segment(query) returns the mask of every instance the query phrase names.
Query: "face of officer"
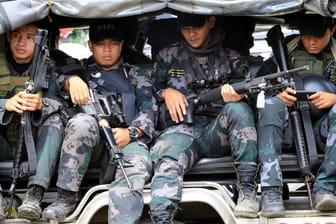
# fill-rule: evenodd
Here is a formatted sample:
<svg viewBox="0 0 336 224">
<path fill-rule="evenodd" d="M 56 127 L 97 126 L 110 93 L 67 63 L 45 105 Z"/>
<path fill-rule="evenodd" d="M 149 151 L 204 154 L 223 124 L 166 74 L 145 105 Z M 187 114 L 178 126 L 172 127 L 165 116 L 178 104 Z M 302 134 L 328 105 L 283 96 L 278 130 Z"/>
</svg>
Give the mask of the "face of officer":
<svg viewBox="0 0 336 224">
<path fill-rule="evenodd" d="M 120 57 L 122 49 L 123 43 L 123 41 L 118 41 L 111 39 L 104 39 L 104 40 L 94 43 L 90 41 L 89 40 L 88 45 L 96 62 L 105 70 L 109 70 L 113 68 L 117 63 Z"/>
<path fill-rule="evenodd" d="M 194 48 L 199 48 L 206 45 L 209 42 L 210 38 L 211 29 L 214 27 L 216 19 L 214 16 L 212 16 L 205 20 L 204 25 L 200 27 L 190 26 L 183 26 L 180 30 L 184 38 L 189 45 Z"/>
<path fill-rule="evenodd" d="M 7 38 L 9 42 L 11 52 L 14 59 L 18 64 L 22 64 L 29 63 L 33 57 L 35 44 L 34 41 L 36 32 L 38 28 L 37 26 L 30 24 L 29 24 L 16 29 L 13 31 L 7 34 Z"/>
<path fill-rule="evenodd" d="M 305 35 L 301 36 L 301 39 L 304 46 L 307 52 L 311 54 L 319 54 L 328 44 L 331 38 L 332 37 L 336 27 L 334 26 L 335 27 L 327 28 L 323 36 L 319 37 L 311 35 Z"/>
</svg>

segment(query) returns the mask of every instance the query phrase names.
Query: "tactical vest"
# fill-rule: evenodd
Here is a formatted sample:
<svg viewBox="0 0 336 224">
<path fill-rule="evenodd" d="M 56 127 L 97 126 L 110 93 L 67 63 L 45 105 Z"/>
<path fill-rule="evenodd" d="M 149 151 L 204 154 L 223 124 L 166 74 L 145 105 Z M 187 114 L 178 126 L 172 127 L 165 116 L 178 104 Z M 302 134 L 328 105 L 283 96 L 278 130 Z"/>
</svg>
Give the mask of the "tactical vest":
<svg viewBox="0 0 336 224">
<path fill-rule="evenodd" d="M 14 94 L 25 89 L 25 84 L 29 77 L 30 76 L 23 76 L 25 77 L 19 76 L 11 76 L 11 72 L 8 66 L 5 53 L 0 53 L 0 97 L 3 98 L 7 98 L 9 93 L 10 94 L 12 91 L 16 91 L 12 93 Z"/>
<path fill-rule="evenodd" d="M 291 62 L 293 66 L 294 67 L 298 67 L 306 65 L 310 66 L 309 67 L 309 71 L 304 71 L 299 74 L 307 73 L 311 73 L 323 75 L 326 67 L 330 61 L 336 59 L 336 44 L 335 39 L 331 38 L 331 53 L 322 53 L 324 54 L 321 60 L 319 60 L 314 56 L 307 53 L 303 50 L 298 50 L 297 48 L 300 41 L 301 36 L 298 36 L 288 43 L 287 46 L 290 57 Z"/>
<path fill-rule="evenodd" d="M 126 124 L 129 126 L 134 119 L 137 111 L 136 108 L 136 102 L 135 104 L 136 98 L 135 93 L 131 85 L 131 78 L 128 74 L 128 70 L 126 66 L 121 66 L 121 68 L 109 71 L 107 75 L 100 75 L 103 74 L 97 70 L 99 69 L 93 67 L 85 72 L 86 76 L 90 82 L 90 88 L 94 88 L 98 90 L 102 95 L 106 96 L 114 94 L 121 94 L 121 103 L 124 116 L 125 116 Z M 116 80 L 117 76 L 122 77 L 120 80 Z M 96 85 L 92 87 L 92 81 Z M 118 85 L 122 82 L 124 82 L 124 85 Z"/>
<path fill-rule="evenodd" d="M 305 71 L 300 73 L 311 73 L 323 75 L 326 67 L 329 62 L 334 59 L 333 55 L 329 53 L 322 53 L 324 54 L 322 58 L 317 60 L 316 56 L 308 54 L 303 50 L 295 50 L 297 51 L 293 51 L 290 55 L 290 59 L 291 57 L 293 67 L 300 67 L 306 65 L 310 66 L 309 67 L 309 72 Z"/>
</svg>

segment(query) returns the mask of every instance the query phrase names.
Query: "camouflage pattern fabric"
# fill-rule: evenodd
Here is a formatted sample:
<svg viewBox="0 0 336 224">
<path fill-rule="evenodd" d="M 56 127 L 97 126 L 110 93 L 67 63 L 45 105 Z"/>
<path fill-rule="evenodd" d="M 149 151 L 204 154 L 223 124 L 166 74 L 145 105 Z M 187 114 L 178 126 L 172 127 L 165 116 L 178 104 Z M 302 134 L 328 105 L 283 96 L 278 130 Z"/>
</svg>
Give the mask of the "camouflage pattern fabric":
<svg viewBox="0 0 336 224">
<path fill-rule="evenodd" d="M 142 194 L 145 183 L 149 181 L 151 170 L 151 164 L 147 146 L 140 141 L 130 143 L 122 149 L 123 157 L 125 161 L 125 170 L 134 189 L 133 191 L 130 191 L 126 182 L 125 178 L 119 168 L 116 172 L 115 180 L 111 183 L 109 193 L 109 200 L 108 223 L 138 223 L 142 214 L 144 204 Z"/>
<path fill-rule="evenodd" d="M 36 128 L 37 133 L 34 133 L 36 137 L 35 141 L 37 157 L 37 168 L 36 175 L 30 177 L 29 184 L 38 184 L 47 189 L 51 178 L 53 174 L 60 150 L 60 146 L 63 138 L 63 125 L 57 112 L 64 107 L 63 101 L 59 97 L 58 87 L 56 85 L 56 81 L 57 75 L 51 67 L 50 69 L 48 89 L 42 89 L 41 93 L 43 98 L 43 106 L 42 111 L 34 112 L 33 111 L 31 121 L 34 128 L 33 133 Z M 3 138 L 0 140 L 3 146 L 1 156 L 1 160 L 10 160 L 14 159 L 14 148 L 16 147 L 18 140 L 20 128 L 20 116 L 16 114 L 4 110 L 6 99 L 1 99 L 0 106 L 3 110 L 0 110 L 0 120 L 2 124 L 2 128 Z M 21 76 L 22 74 L 27 75 L 28 71 L 22 70 L 20 74 L 13 66 L 9 66 L 11 73 L 14 77 Z M 6 98 L 12 97 L 8 95 L 4 97 Z M 28 63 L 26 69 L 30 68 Z M 25 154 L 25 150 L 23 150 L 23 154 Z"/>
<path fill-rule="evenodd" d="M 314 132 L 316 137 L 316 141 L 319 148 L 324 153 L 325 157 L 317 172 L 316 177 L 314 184 L 314 187 L 318 187 L 324 189 L 326 189 L 332 192 L 336 192 L 336 182 L 335 178 L 336 174 L 336 169 L 335 165 L 336 157 L 336 105 L 333 105 L 329 112 L 314 124 Z"/>
<path fill-rule="evenodd" d="M 282 186 L 282 174 L 279 162 L 281 153 L 281 148 L 285 146 L 292 145 L 293 140 L 292 135 L 285 133 L 290 133 L 291 126 L 288 120 L 289 114 L 287 109 L 282 101 L 276 97 L 270 100 L 266 100 L 266 104 L 264 109 L 259 109 L 258 126 L 258 143 L 259 157 L 261 164 L 260 178 L 261 186 Z M 335 178 L 336 169 L 332 161 L 335 161 L 336 153 L 335 133 L 336 127 L 335 104 L 330 110 L 328 114 L 323 116 L 313 124 L 315 137 L 319 150 L 325 154 L 325 158 L 318 170 L 316 175 L 315 186 L 332 191 L 336 190 Z M 297 67 L 310 64 L 310 71 L 319 74 L 323 74 L 328 63 L 334 59 L 330 51 L 326 50 L 321 53 L 321 57 L 316 57 L 307 53 L 304 49 L 301 43 L 290 54 L 291 60 L 294 64 L 293 67 Z M 273 61 L 269 61 L 266 67 L 264 66 L 261 71 L 275 72 L 276 66 Z"/>
<path fill-rule="evenodd" d="M 154 133 L 154 124 L 156 107 L 155 100 L 152 95 L 151 87 L 151 83 L 147 73 L 132 65 L 129 72 L 131 91 L 135 96 L 136 108 L 137 113 L 130 125 L 138 127 L 142 129 L 145 135 L 136 141 L 130 143 L 122 149 L 126 163 L 125 168 L 129 179 L 133 185 L 134 191 L 130 192 L 128 188 L 124 177 L 119 169 L 117 169 L 115 179 L 110 185 L 109 196 L 109 223 L 136 223 L 140 218 L 143 209 L 142 192 L 145 184 L 149 179 L 151 172 L 151 163 L 149 159 L 149 152 L 146 144 L 152 141 Z M 104 145 L 100 141 L 101 137 L 98 125 L 94 117 L 83 113 L 79 113 L 69 120 L 65 129 L 65 135 L 62 147 L 58 174 L 57 187 L 74 192 L 78 192 L 83 177 L 90 165 L 94 166 L 96 161 L 105 149 Z"/>
<path fill-rule="evenodd" d="M 62 143 L 60 159 L 58 170 L 58 177 L 56 185 L 60 188 L 74 192 L 78 192 L 81 181 L 88 168 L 92 152 L 95 146 L 98 145 L 100 137 L 98 124 L 93 116 L 82 113 L 79 113 L 69 120 L 65 128 L 64 137 L 63 143 Z"/>
<path fill-rule="evenodd" d="M 232 154 L 237 161 L 243 161 L 256 162 L 257 158 L 256 131 L 254 122 L 253 113 L 246 103 L 233 103 L 225 104 L 222 99 L 196 109 L 195 113 L 194 126 L 174 125 L 163 130 L 151 149 L 151 157 L 154 164 L 154 175 L 151 183 L 152 191 L 152 200 L 149 204 L 151 211 L 160 210 L 165 210 L 170 207 L 176 208 L 181 199 L 183 177 L 199 159 L 201 155 L 215 157 Z M 222 33 L 218 26 L 212 30 L 210 42 L 207 46 L 195 49 L 191 48 L 184 40 L 171 45 L 160 51 L 156 59 L 152 72 L 153 86 L 158 102 L 164 103 L 161 97 L 162 91 L 167 88 L 177 89 L 189 99 L 208 90 L 208 88 L 193 89 L 191 85 L 196 79 L 208 79 L 213 76 L 223 80 L 231 80 L 232 68 L 230 62 L 234 61 L 238 64 L 248 64 L 236 51 L 222 48 Z"/>
<path fill-rule="evenodd" d="M 154 175 L 151 182 L 151 193 L 153 198 L 149 205 L 151 210 L 164 210 L 170 206 L 176 208 L 178 203 L 181 199 L 182 193 L 183 177 L 199 159 L 199 147 L 193 135 L 192 127 L 181 124 L 177 132 L 175 125 L 164 130 L 162 134 L 157 138 L 151 149 L 151 159 L 154 165 L 153 169 L 154 171 Z"/>
<path fill-rule="evenodd" d="M 283 144 L 283 133 L 285 128 L 286 122 L 285 115 L 286 117 L 286 107 L 282 100 L 278 98 L 274 97 L 270 97 L 265 99 L 265 107 L 258 110 L 258 120 L 257 124 L 258 130 L 258 152 L 259 160 L 261 165 L 260 170 L 260 182 L 262 187 L 273 186 L 283 186 L 282 181 L 282 174 L 280 166 L 280 159 L 281 151 Z M 288 112 L 287 115 L 288 118 Z"/>
<path fill-rule="evenodd" d="M 58 161 L 62 142 L 63 138 L 64 126 L 62 122 L 58 113 L 57 113 L 48 117 L 46 121 L 44 121 L 38 131 L 38 140 L 36 145 L 37 161 L 37 165 L 36 174 L 30 177 L 29 181 L 28 186 L 35 184 L 41 186 L 45 189 L 49 188 L 50 181 L 54 173 Z"/>
</svg>

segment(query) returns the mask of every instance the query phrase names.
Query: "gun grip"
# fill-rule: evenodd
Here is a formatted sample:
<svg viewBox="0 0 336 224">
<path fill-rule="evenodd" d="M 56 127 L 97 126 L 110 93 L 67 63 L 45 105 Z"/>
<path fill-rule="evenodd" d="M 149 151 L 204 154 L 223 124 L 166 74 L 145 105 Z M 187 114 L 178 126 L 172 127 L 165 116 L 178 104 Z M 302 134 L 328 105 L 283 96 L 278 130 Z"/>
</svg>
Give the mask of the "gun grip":
<svg viewBox="0 0 336 224">
<path fill-rule="evenodd" d="M 193 124 L 193 114 L 195 106 L 195 103 L 191 101 L 189 101 L 189 107 L 188 105 L 185 117 L 185 120 L 186 124 L 190 124 L 189 125 Z"/>
</svg>

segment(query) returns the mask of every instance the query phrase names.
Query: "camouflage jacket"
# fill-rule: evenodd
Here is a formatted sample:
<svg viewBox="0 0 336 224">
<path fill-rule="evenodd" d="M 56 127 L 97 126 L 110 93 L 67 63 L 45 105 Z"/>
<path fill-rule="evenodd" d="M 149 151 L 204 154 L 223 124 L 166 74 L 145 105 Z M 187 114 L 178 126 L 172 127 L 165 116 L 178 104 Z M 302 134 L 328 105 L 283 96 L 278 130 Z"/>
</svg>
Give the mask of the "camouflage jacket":
<svg viewBox="0 0 336 224">
<path fill-rule="evenodd" d="M 96 82 L 96 74 L 103 74 L 112 75 L 113 70 L 121 70 L 126 72 L 124 73 L 116 73 L 119 75 L 125 75 L 128 82 L 129 89 L 127 91 L 128 94 L 133 95 L 134 104 L 130 104 L 130 102 L 126 102 L 126 109 L 123 104 L 123 110 L 124 114 L 127 114 L 127 111 L 135 111 L 133 118 L 131 118 L 128 124 L 130 126 L 135 126 L 140 128 L 145 134 L 142 140 L 146 143 L 150 143 L 153 139 L 155 131 L 154 126 L 156 118 L 157 110 L 155 99 L 152 93 L 152 84 L 150 79 L 150 75 L 144 70 L 143 70 L 138 67 L 127 64 L 123 64 L 121 59 L 118 63 L 118 68 L 107 71 L 103 71 L 99 65 L 93 61 L 92 57 L 87 60 L 82 62 L 83 64 L 85 77 L 87 82 Z M 105 95 L 111 93 L 122 92 L 109 87 L 105 88 L 96 83 L 98 90 L 100 87 L 100 92 Z M 115 86 L 119 86 L 117 82 Z M 92 84 L 90 84 L 90 88 L 92 88 Z M 99 80 L 103 82 L 105 81 Z"/>
<path fill-rule="evenodd" d="M 152 74 L 153 86 L 155 95 L 159 103 L 162 103 L 163 99 L 161 97 L 162 91 L 167 88 L 173 88 L 179 91 L 185 95 L 187 99 L 195 97 L 195 95 L 200 94 L 209 90 L 207 87 L 193 88 L 193 83 L 197 80 L 203 79 L 208 80 L 215 77 L 220 80 L 224 80 L 225 83 L 233 79 L 232 74 L 232 64 L 247 64 L 246 60 L 236 51 L 222 48 L 222 39 L 220 31 L 216 30 L 212 34 L 212 38 L 208 46 L 198 49 L 193 49 L 183 40 L 173 44 L 163 49 L 159 52 L 154 65 Z M 196 110 L 195 114 L 203 116 L 212 117 L 216 116 L 223 106 L 225 101 L 219 100 L 208 105 L 204 105 Z"/>
</svg>

